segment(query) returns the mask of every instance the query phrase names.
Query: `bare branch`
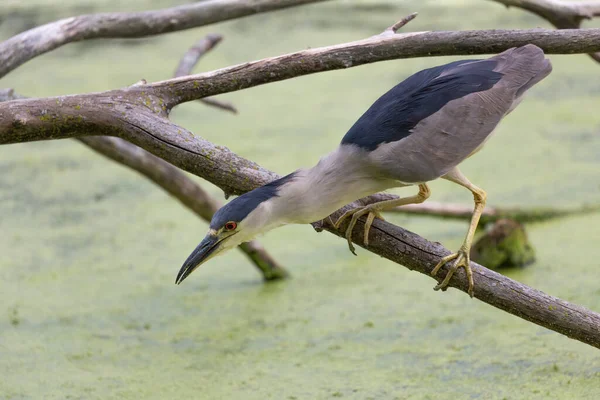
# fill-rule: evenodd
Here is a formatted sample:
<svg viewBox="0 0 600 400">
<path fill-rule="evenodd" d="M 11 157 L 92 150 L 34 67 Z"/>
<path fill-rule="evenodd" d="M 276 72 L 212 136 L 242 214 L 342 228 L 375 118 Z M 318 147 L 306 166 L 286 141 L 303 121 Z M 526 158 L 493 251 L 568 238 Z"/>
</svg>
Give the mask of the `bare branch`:
<svg viewBox="0 0 600 400">
<path fill-rule="evenodd" d="M 590 19 L 596 16 L 600 16 L 600 1 L 576 2 L 570 2 L 558 0 L 491 0 L 502 4 L 508 8 L 512 6 L 529 11 L 547 20 L 559 29 L 564 29 L 579 28 L 581 22 L 585 19 Z"/>
<path fill-rule="evenodd" d="M 175 77 L 190 75 L 192 70 L 202 56 L 212 49 L 223 40 L 222 36 L 217 34 L 209 34 L 197 42 L 184 54 L 174 74 Z"/>
<path fill-rule="evenodd" d="M 184 54 L 175 72 L 174 77 L 178 77 L 190 75 L 192 70 L 199 60 L 204 54 L 212 49 L 222 40 L 222 36 L 217 34 L 208 34 L 205 38 L 201 39 Z M 210 98 L 203 98 L 198 100 L 206 105 L 207 105 L 237 114 L 237 109 L 232 104 L 214 99 Z"/>
<path fill-rule="evenodd" d="M 383 33 L 384 34 L 389 33 L 387 32 L 394 34 L 401 28 L 417 17 L 418 13 L 415 12 L 403 18 L 397 22 L 393 25 L 387 28 Z"/>
<path fill-rule="evenodd" d="M 576 2 L 570 2 L 558 0 L 491 0 L 502 4 L 508 8 L 512 6 L 526 10 L 531 12 L 546 20 L 559 29 L 575 29 L 580 28 L 582 21 L 586 19 L 592 19 L 593 17 L 600 16 L 600 1 Z M 596 61 L 600 62 L 600 52 L 590 53 L 589 56 Z"/>
<path fill-rule="evenodd" d="M 60 20 L 28 30 L 0 44 L 0 78 L 24 63 L 35 57 L 69 43 L 85 40 L 103 38 L 137 38 L 183 30 L 246 16 L 325 0 L 209 0 L 160 10 L 130 13 L 104 13 L 84 15 Z"/>
<path fill-rule="evenodd" d="M 102 155 L 119 163 L 127 166 L 145 176 L 181 202 L 185 206 L 206 221 L 210 222 L 212 216 L 221 206 L 220 202 L 214 199 L 176 167 L 162 159 L 155 156 L 139 147 L 119 138 L 103 136 L 78 137 L 80 142 Z M 286 270 L 256 241 L 240 244 L 239 247 L 260 271 L 266 281 L 282 279 L 289 276 Z M 11 89 L 0 89 L 0 102 L 25 98 Z"/>
<path fill-rule="evenodd" d="M 206 221 L 210 222 L 212 216 L 222 205 L 212 197 L 176 167 L 138 147 L 121 139 L 101 136 L 79 138 L 80 141 L 100 154 L 128 167 L 140 173 L 155 183 L 169 193 L 197 215 Z M 254 241 L 239 246 L 240 250 L 245 253 L 248 257 L 261 272 L 266 281 L 277 280 L 288 276 L 287 272 L 270 256 L 262 246 Z"/>
<path fill-rule="evenodd" d="M 558 31 L 543 29 L 521 30 L 445 31 L 389 35 L 378 35 L 364 40 L 326 47 L 311 49 L 243 64 L 201 74 L 188 76 L 150 84 L 145 89 L 153 90 L 167 102 L 166 108 L 203 97 L 234 91 L 314 73 L 359 66 L 369 63 L 395 59 L 449 55 L 468 55 L 498 53 L 510 48 L 531 43 L 541 47 L 547 54 L 563 54 L 586 53 L 600 50 L 600 29 L 562 30 Z"/>
<path fill-rule="evenodd" d="M 198 100 L 206 105 L 236 114 L 239 113 L 237 109 L 233 104 L 210 97 L 206 98 L 202 98 Z"/>
<path fill-rule="evenodd" d="M 229 67 L 206 73 L 181 77 L 154 83 L 144 86 L 136 86 L 121 90 L 101 93 L 98 96 L 110 93 L 114 95 L 141 96 L 153 94 L 162 99 L 160 110 L 167 112 L 177 104 L 223 93 L 234 91 L 314 73 L 353 67 L 370 63 L 395 59 L 449 55 L 468 55 L 497 53 L 513 47 L 531 43 L 541 47 L 547 54 L 570 54 L 600 51 L 600 28 L 596 29 L 550 30 L 543 29 L 521 30 L 500 30 L 423 32 L 407 35 L 376 36 L 368 39 L 332 46 L 306 50 Z M 7 60 L 1 50 L 4 44 L 14 39 L 10 39 L 0 45 L 0 65 L 5 65 Z M 23 53 L 30 53 L 33 49 L 23 48 Z M 46 39 L 51 42 L 52 37 Z"/>
<path fill-rule="evenodd" d="M 263 278 L 267 281 L 272 281 L 284 279 L 289 277 L 288 273 L 264 248 L 258 241 L 252 239 L 252 241 L 240 244 L 239 247 L 261 272 L 263 274 Z"/>
<path fill-rule="evenodd" d="M 511 219 L 522 223 L 531 222 L 539 222 L 551 219 L 574 215 L 587 213 L 596 211 L 600 209 L 600 205 L 594 206 L 587 206 L 571 209 L 543 208 L 544 207 L 530 209 L 493 207 L 487 206 L 483 212 L 479 223 L 483 225 L 503 219 Z M 395 208 L 387 212 L 439 217 L 451 219 L 470 220 L 473 210 L 472 206 L 458 204 L 442 203 L 431 201 L 419 204 L 412 204 Z"/>
</svg>

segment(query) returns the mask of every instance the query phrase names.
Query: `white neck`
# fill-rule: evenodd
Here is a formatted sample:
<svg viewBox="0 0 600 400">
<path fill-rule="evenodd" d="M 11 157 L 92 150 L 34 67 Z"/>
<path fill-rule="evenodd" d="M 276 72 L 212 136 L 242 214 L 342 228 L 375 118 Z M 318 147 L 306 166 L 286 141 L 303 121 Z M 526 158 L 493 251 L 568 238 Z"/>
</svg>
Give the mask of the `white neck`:
<svg viewBox="0 0 600 400">
<path fill-rule="evenodd" d="M 317 165 L 312 168 L 298 170 L 292 180 L 281 188 L 278 196 L 270 201 L 271 214 L 282 224 L 298 223 L 298 224 L 315 222 L 321 220 L 340 208 L 358 199 L 399 185 L 398 182 L 387 179 L 378 179 L 368 172 L 370 168 L 364 163 L 365 158 L 361 150 L 352 146 L 341 146 L 334 151 L 321 159 Z"/>
</svg>

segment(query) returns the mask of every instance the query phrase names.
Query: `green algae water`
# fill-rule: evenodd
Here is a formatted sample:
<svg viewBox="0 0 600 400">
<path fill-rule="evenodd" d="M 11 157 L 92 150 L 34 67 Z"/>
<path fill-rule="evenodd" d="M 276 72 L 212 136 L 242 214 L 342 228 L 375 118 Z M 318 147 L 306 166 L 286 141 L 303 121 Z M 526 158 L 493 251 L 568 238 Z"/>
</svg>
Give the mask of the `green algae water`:
<svg viewBox="0 0 600 400">
<path fill-rule="evenodd" d="M 294 276 L 289 280 L 267 285 L 237 250 L 202 267 L 179 287 L 173 283 L 180 265 L 205 234 L 207 225 L 144 178 L 91 152 L 73 140 L 0 146 L 0 399 L 331 399 L 596 399 L 600 397 L 600 351 L 495 309 L 452 289 L 445 293 L 431 291 L 436 282 L 360 249 L 357 258 L 349 254 L 345 242 L 325 233 L 316 235 L 309 226 L 287 226 L 260 239 Z M 169 78 L 186 49 L 206 33 L 222 33 L 226 39 L 197 66 L 201 71 L 308 48 L 360 39 L 377 33 L 411 11 L 421 13 L 405 30 L 439 30 L 548 27 L 547 23 L 520 10 L 507 10 L 490 1 L 441 2 L 334 1 L 141 40 L 94 41 L 70 45 L 35 59 L 3 78 L 0 87 L 12 87 L 25 96 L 44 96 L 106 90 L 129 85 L 143 78 L 151 81 Z M 563 207 L 600 203 L 600 66 L 585 56 L 550 56 L 555 69 L 501 125 L 485 149 L 461 168 L 472 181 L 487 190 L 490 205 Z M 195 133 L 282 174 L 313 163 L 336 146 L 344 133 L 378 96 L 413 72 L 455 59 L 450 57 L 392 61 L 294 79 L 220 96 L 239 108 L 237 117 L 192 102 L 174 110 L 173 119 Z M 508 273 L 513 279 L 594 310 L 600 311 L 600 212 L 526 226 L 538 260 L 529 267 Z M 61 17 L 88 12 L 142 10 L 186 3 L 182 1 L 149 0 L 127 5 L 117 1 L 9 2 L 0 4 L 0 39 L 6 39 L 20 30 Z M 467 223 L 391 214 L 387 219 L 453 249 L 461 245 Z M 432 200 L 471 203 L 470 193 L 445 181 L 432 183 Z M 222 196 L 218 189 L 203 183 L 215 195 Z"/>
</svg>

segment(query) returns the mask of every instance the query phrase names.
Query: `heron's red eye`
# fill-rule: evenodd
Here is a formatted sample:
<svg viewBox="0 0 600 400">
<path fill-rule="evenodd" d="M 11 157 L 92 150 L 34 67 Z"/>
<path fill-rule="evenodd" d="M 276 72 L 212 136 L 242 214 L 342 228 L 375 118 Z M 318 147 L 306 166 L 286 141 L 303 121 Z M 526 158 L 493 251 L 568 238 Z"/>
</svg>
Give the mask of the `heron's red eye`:
<svg viewBox="0 0 600 400">
<path fill-rule="evenodd" d="M 237 227 L 237 223 L 233 221 L 232 221 L 225 223 L 225 230 L 230 231 L 235 230 Z"/>
</svg>

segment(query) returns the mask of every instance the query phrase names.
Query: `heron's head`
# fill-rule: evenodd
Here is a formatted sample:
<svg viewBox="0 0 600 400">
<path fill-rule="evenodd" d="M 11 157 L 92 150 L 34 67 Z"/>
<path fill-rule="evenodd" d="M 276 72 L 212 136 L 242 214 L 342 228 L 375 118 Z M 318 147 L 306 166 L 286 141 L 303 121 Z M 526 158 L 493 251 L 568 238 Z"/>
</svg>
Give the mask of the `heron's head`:
<svg viewBox="0 0 600 400">
<path fill-rule="evenodd" d="M 285 223 L 280 212 L 281 208 L 278 204 L 278 200 L 282 186 L 291 181 L 294 177 L 294 173 L 284 177 L 237 197 L 221 208 L 214 214 L 207 234 L 201 242 L 186 260 L 177 275 L 176 282 L 178 284 L 188 277 L 195 269 L 210 259 L 218 255 L 223 254 L 228 250 L 234 248 L 240 244 L 251 240 L 258 235 L 264 233 Z"/>
</svg>

